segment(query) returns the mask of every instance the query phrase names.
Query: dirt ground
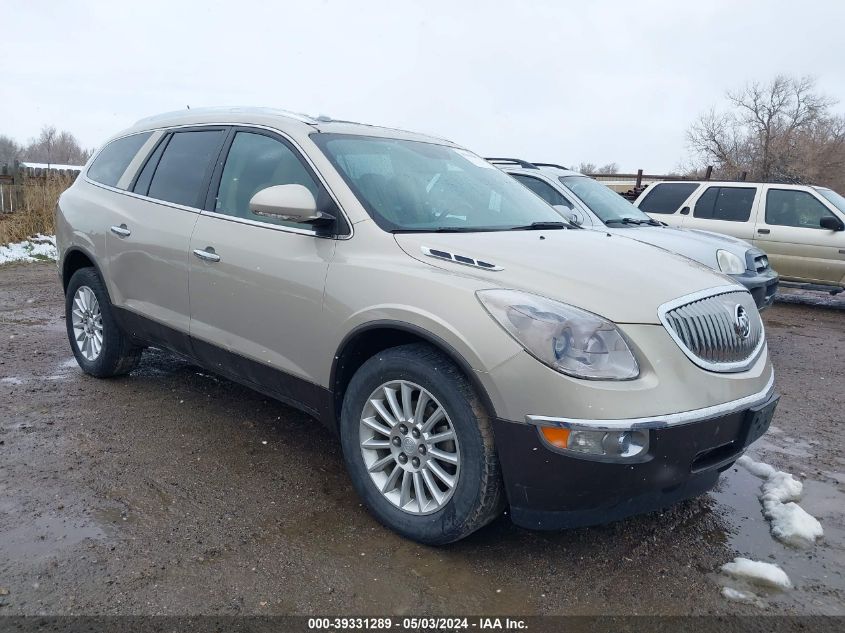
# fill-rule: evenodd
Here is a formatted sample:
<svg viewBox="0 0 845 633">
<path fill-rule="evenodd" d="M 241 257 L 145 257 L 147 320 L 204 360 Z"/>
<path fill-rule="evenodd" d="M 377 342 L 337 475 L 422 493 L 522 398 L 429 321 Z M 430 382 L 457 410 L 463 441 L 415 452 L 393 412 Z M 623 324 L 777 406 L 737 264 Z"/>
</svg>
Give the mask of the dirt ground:
<svg viewBox="0 0 845 633">
<path fill-rule="evenodd" d="M 60 289 L 53 264 L 13 264 L 0 267 L 0 615 L 27 614 L 599 614 L 778 613 L 845 614 L 845 415 L 845 297 L 812 302 L 799 294 L 764 313 L 781 401 L 771 431 L 752 448 L 751 455 L 797 475 L 806 483 L 801 506 L 821 520 L 826 537 L 812 549 L 792 550 L 771 539 L 756 496 L 760 482 L 743 470 L 730 469 L 715 492 L 665 511 L 601 527 L 549 533 L 530 532 L 514 527 L 506 516 L 457 545 L 436 549 L 406 541 L 377 524 L 362 508 L 350 486 L 336 440 L 306 415 L 162 353 L 148 350 L 139 369 L 126 378 L 103 381 L 85 376 L 74 362 L 66 340 Z M 796 586 L 792 591 L 763 595 L 759 606 L 727 601 L 719 592 L 728 581 L 718 569 L 739 554 L 781 565 Z"/>
</svg>

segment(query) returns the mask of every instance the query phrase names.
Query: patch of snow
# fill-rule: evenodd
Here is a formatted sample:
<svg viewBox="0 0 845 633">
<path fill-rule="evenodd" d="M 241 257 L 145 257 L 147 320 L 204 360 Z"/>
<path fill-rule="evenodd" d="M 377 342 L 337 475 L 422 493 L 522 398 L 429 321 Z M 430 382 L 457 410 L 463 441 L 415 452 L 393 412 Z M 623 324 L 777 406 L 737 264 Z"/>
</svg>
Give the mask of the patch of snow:
<svg viewBox="0 0 845 633">
<path fill-rule="evenodd" d="M 792 588 L 792 584 L 786 573 L 776 565 L 759 561 L 755 561 L 741 557 L 736 557 L 732 562 L 724 564 L 720 569 L 725 573 L 735 578 L 743 580 L 755 585 L 772 589 L 786 590 Z"/>
<path fill-rule="evenodd" d="M 5 377 L 0 379 L 0 383 L 12 385 L 19 385 L 23 384 L 23 380 L 17 377 L 11 376 L 13 377 Z"/>
<path fill-rule="evenodd" d="M 9 244 L 4 246 L 0 246 L 0 264 L 16 261 L 32 262 L 42 260 L 57 260 L 57 253 L 55 236 L 47 236 L 39 234 L 28 240 Z"/>
<path fill-rule="evenodd" d="M 726 599 L 746 604 L 752 604 L 759 607 L 766 606 L 757 595 L 749 591 L 743 591 L 726 586 L 721 589 L 721 595 Z"/>
<path fill-rule="evenodd" d="M 69 369 L 78 367 L 78 363 L 75 357 L 73 357 L 63 362 L 58 366 L 63 369 Z"/>
<path fill-rule="evenodd" d="M 771 534 L 779 540 L 794 547 L 807 547 L 813 545 L 817 539 L 823 537 L 823 529 L 819 521 L 794 502 L 800 500 L 804 485 L 791 474 L 778 470 L 767 464 L 755 461 L 744 455 L 736 461 L 751 473 L 764 480 L 759 498 L 763 508 L 763 514 L 771 522 Z"/>
<path fill-rule="evenodd" d="M 20 162 L 21 166 L 29 168 L 33 168 L 61 170 L 71 170 L 80 171 L 85 167 L 83 166 L 63 164 L 48 163 L 26 162 Z"/>
</svg>

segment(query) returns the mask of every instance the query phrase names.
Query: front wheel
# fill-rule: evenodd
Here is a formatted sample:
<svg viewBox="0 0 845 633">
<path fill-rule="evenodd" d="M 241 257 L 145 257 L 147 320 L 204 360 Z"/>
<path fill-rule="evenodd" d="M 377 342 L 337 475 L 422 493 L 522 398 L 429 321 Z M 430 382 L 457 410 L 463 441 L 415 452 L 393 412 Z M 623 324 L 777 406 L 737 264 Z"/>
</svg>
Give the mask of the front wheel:
<svg viewBox="0 0 845 633">
<path fill-rule="evenodd" d="M 385 525 L 405 536 L 424 543 L 443 544 L 459 540 L 493 520 L 502 511 L 503 499 L 499 464 L 495 451 L 489 417 L 468 381 L 451 361 L 435 349 L 423 344 L 412 344 L 386 350 L 365 362 L 353 377 L 345 394 L 341 416 L 341 438 L 345 460 L 355 488 L 371 512 Z"/>
<path fill-rule="evenodd" d="M 140 358 L 141 348 L 134 346 L 126 335 L 120 329 L 114 317 L 108 294 L 103 283 L 95 269 L 91 268 L 81 268 L 74 273 L 67 286 L 65 312 L 67 332 L 71 348 L 79 366 L 90 375 L 103 378 L 127 374 L 134 368 Z"/>
</svg>

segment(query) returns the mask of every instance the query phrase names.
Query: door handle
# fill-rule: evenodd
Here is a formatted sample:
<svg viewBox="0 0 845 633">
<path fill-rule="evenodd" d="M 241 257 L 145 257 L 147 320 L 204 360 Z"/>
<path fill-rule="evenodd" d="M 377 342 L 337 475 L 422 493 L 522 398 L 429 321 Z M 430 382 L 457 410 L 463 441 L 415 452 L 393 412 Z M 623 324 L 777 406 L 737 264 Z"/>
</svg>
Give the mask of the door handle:
<svg viewBox="0 0 845 633">
<path fill-rule="evenodd" d="M 110 227 L 110 231 L 119 237 L 124 238 L 130 236 L 132 232 L 128 228 L 126 224 L 122 224 L 119 226 L 114 226 L 114 225 Z"/>
<path fill-rule="evenodd" d="M 757 229 L 757 231 L 759 234 L 770 234 L 770 230 L 768 229 L 761 229 L 763 228 Z"/>
<path fill-rule="evenodd" d="M 684 207 L 680 210 L 680 214 L 683 215 L 688 215 L 690 211 L 690 208 L 688 207 Z"/>
<path fill-rule="evenodd" d="M 215 253 L 213 247 L 207 247 L 205 250 L 197 249 L 193 250 L 193 254 L 201 260 L 215 263 L 220 261 L 220 256 Z"/>
</svg>

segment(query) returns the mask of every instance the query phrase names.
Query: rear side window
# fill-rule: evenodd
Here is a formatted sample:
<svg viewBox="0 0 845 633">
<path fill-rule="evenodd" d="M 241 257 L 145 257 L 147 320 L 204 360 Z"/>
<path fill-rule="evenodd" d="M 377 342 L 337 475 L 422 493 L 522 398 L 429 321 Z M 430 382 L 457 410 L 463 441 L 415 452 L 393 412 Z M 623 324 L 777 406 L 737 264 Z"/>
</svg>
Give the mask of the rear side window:
<svg viewBox="0 0 845 633">
<path fill-rule="evenodd" d="M 160 160 L 154 170 L 149 187 L 148 195 L 153 198 L 190 207 L 201 207 L 206 195 L 205 186 L 223 139 L 224 130 L 204 130 L 174 133 L 164 149 Z"/>
<path fill-rule="evenodd" d="M 643 211 L 649 213 L 668 214 L 672 214 L 676 212 L 687 198 L 697 189 L 699 185 L 695 183 L 661 183 L 651 187 L 649 191 L 638 206 Z"/>
<path fill-rule="evenodd" d="M 772 189 L 767 193 L 765 219 L 767 224 L 806 228 L 821 229 L 820 222 L 823 217 L 833 215 L 823 204 L 808 192 L 797 190 L 788 190 Z"/>
<path fill-rule="evenodd" d="M 137 153 L 151 135 L 151 132 L 132 135 L 114 140 L 103 148 L 87 171 L 88 178 L 99 183 L 115 187 L 126 169 Z"/>
<path fill-rule="evenodd" d="M 546 183 L 536 178 L 530 176 L 516 175 L 512 174 L 517 180 L 538 195 L 550 205 L 560 205 L 572 210 L 573 205 L 561 194 L 555 189 Z"/>
<path fill-rule="evenodd" d="M 710 187 L 701 196 L 696 203 L 693 215 L 697 218 L 740 222 L 744 222 L 749 220 L 756 191 L 756 188 L 736 187 Z"/>
</svg>

